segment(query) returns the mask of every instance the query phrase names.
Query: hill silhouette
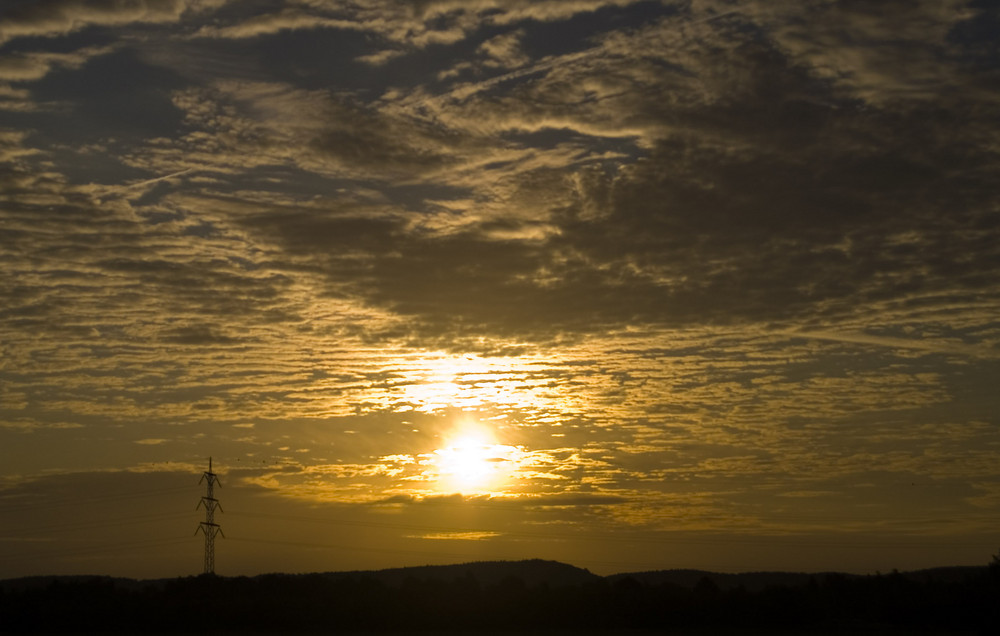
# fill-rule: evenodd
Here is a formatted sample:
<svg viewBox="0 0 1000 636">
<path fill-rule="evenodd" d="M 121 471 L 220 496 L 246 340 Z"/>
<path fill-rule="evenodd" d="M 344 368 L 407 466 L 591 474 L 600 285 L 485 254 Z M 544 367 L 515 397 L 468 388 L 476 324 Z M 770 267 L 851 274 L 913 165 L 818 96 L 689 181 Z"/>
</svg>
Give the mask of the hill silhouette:
<svg viewBox="0 0 1000 636">
<path fill-rule="evenodd" d="M 672 570 L 626 573 L 603 577 L 564 563 L 536 559 L 524 561 L 484 562 L 365 571 L 225 577 L 210 575 L 143 581 L 105 577 L 33 577 L 0 581 L 0 633 L 203 633 L 207 631 L 307 633 L 393 632 L 415 630 L 541 630 L 608 631 L 625 629 L 670 630 L 920 631 L 924 633 L 993 633 L 1000 620 L 1000 560 L 987 567 L 949 568 L 863 576 L 834 573 L 815 574 L 772 572 L 725 574 L 693 570 Z"/>
<path fill-rule="evenodd" d="M 461 578 L 473 578 L 481 585 L 496 585 L 507 579 L 516 578 L 529 586 L 545 585 L 561 587 L 571 585 L 578 585 L 603 580 L 603 577 L 594 574 L 585 569 L 559 562 L 539 559 L 516 561 L 483 561 L 452 565 L 433 565 L 387 569 L 372 571 L 357 571 L 338 573 L 327 573 L 327 576 L 354 576 L 370 578 L 390 586 L 399 586 L 409 579 L 450 581 Z"/>
</svg>

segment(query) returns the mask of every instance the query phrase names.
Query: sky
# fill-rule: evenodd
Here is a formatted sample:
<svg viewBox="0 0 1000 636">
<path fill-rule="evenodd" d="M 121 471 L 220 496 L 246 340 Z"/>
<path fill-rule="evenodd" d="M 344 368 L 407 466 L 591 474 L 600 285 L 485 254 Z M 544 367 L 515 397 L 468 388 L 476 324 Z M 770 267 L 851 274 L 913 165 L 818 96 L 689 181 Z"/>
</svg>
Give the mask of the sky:
<svg viewBox="0 0 1000 636">
<path fill-rule="evenodd" d="M 222 575 L 350 570 L 502 559 L 552 558 L 602 574 L 672 568 L 872 572 L 987 563 L 1000 546 L 1000 7 L 984 0 L 252 0 L 6 0 L 0 17 L 0 575 L 101 574 L 147 578 L 195 575 L 204 569 L 199 503 L 210 458 L 219 478 L 215 567 Z"/>
</svg>

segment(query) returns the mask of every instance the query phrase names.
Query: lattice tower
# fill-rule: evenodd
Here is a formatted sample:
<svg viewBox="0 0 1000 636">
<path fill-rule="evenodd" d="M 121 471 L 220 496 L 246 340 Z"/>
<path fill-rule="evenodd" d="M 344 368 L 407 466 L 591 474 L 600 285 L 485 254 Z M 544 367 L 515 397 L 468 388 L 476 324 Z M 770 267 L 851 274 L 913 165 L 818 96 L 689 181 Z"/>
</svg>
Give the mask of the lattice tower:
<svg viewBox="0 0 1000 636">
<path fill-rule="evenodd" d="M 196 532 L 203 532 L 205 539 L 204 574 L 214 574 L 215 569 L 214 546 L 215 537 L 219 535 L 224 536 L 220 525 L 214 522 L 214 514 L 216 509 L 223 511 L 220 503 L 214 496 L 214 488 L 217 483 L 220 489 L 222 485 L 212 468 L 212 458 L 210 457 L 208 471 L 204 472 L 199 483 L 206 482 L 206 493 L 201 499 L 196 509 L 204 505 L 205 511 L 205 520 L 200 523 Z"/>
</svg>

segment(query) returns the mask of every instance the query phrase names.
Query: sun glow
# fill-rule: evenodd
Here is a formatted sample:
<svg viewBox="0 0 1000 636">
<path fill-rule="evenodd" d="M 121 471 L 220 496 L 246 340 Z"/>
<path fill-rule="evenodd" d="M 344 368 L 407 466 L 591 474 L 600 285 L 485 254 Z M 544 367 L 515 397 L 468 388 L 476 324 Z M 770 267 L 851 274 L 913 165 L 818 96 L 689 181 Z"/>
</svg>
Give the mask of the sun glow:
<svg viewBox="0 0 1000 636">
<path fill-rule="evenodd" d="M 438 413 L 449 409 L 516 408 L 531 412 L 552 407 L 552 388 L 550 379 L 545 373 L 549 362 L 528 355 L 483 357 L 432 352 L 423 352 L 418 355 L 405 355 L 393 357 L 390 363 L 396 380 L 389 384 L 373 387 L 366 400 L 380 407 L 429 413 Z"/>
<path fill-rule="evenodd" d="M 440 448 L 434 451 L 431 460 L 436 470 L 439 488 L 449 492 L 461 492 L 467 494 L 492 492 L 503 487 L 511 478 L 522 452 L 519 448 L 499 443 L 491 431 L 483 427 L 464 426 Z"/>
</svg>

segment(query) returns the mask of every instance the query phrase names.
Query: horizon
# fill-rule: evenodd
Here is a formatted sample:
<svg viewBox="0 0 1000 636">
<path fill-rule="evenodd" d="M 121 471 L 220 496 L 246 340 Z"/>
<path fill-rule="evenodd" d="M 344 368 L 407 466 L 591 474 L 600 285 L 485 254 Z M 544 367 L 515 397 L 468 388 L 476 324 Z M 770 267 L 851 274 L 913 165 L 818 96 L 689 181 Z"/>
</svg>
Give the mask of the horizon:
<svg viewBox="0 0 1000 636">
<path fill-rule="evenodd" d="M 731 572 L 708 570 L 696 568 L 674 568 L 620 571 L 602 574 L 566 562 L 537 558 L 526 558 L 514 560 L 483 560 L 385 567 L 374 569 L 325 570 L 294 572 L 270 571 L 256 573 L 226 574 L 201 572 L 164 577 L 140 578 L 99 573 L 61 574 L 36 574 L 16 577 L 0 578 L 0 583 L 25 579 L 96 578 L 120 579 L 138 582 L 155 582 L 206 576 L 222 578 L 254 578 L 274 576 L 295 576 L 382 575 L 412 571 L 443 570 L 489 566 L 522 566 L 541 563 L 550 566 L 561 566 L 602 579 L 644 575 L 680 573 L 702 574 L 723 577 L 745 577 L 779 575 L 804 576 L 839 575 L 859 577 L 879 577 L 899 574 L 904 575 L 931 573 L 938 571 L 988 569 L 990 564 L 936 566 L 911 570 L 898 570 L 863 572 L 851 572 L 836 570 L 810 571 L 772 570 L 736 571 Z M 481 574 L 468 568 L 462 575 L 478 579 Z M 549 581 L 543 574 L 538 580 Z"/>
<path fill-rule="evenodd" d="M 9 0 L 0 11 L 0 578 L 57 572 L 163 579 L 203 571 L 203 521 L 220 524 L 214 566 L 219 575 L 370 569 L 474 560 L 549 559 L 604 573 L 668 569 L 869 573 L 984 564 L 1000 549 L 1000 94 L 1000 7 L 977 0 L 800 3 L 796 0 L 146 0 Z M 199 506 L 210 457 L 221 480 L 213 522 Z"/>
<path fill-rule="evenodd" d="M 446 495 L 409 503 L 406 510 L 392 503 L 378 506 L 320 505 L 283 497 L 251 484 L 227 485 L 227 472 L 214 463 L 222 487 L 214 492 L 222 507 L 215 517 L 223 531 L 214 548 L 215 574 L 223 577 L 376 571 L 482 562 L 549 561 L 587 570 L 599 576 L 665 570 L 696 570 L 722 574 L 765 572 L 841 573 L 863 575 L 954 567 L 985 567 L 997 551 L 988 538 L 968 547 L 965 561 L 943 562 L 926 536 L 904 535 L 858 537 L 857 533 L 777 537 L 714 533 L 591 531 L 579 528 L 543 534 L 536 529 L 520 530 L 510 521 L 501 529 L 490 506 L 510 507 L 511 501 L 493 501 L 487 496 Z M 30 576 L 108 576 L 142 580 L 178 578 L 203 574 L 204 540 L 198 526 L 206 517 L 200 505 L 206 487 L 188 474 L 188 487 L 134 489 L 136 478 L 163 480 L 166 472 L 91 475 L 92 498 L 32 505 L 31 515 L 45 510 L 55 521 L 38 529 L 66 541 L 57 545 L 50 539 L 19 554 L 7 552 L 0 561 L 0 580 Z M 136 514 L 146 499 L 156 497 L 169 513 Z M 38 571 L 36 559 L 39 554 L 64 564 L 63 571 Z M 123 542 L 123 531 L 107 536 L 113 524 L 101 519 L 108 515 L 133 537 Z M 594 553 L 624 555 L 621 559 L 584 557 L 575 562 L 570 555 Z M 79 513 L 90 510 L 85 521 L 67 521 L 67 509 Z M 524 543 L 550 548 L 559 558 L 530 552 L 546 548 L 523 548 Z M 123 492 L 108 489 L 114 484 L 134 486 Z M 47 496 L 62 489 L 50 486 L 43 491 Z M 80 475 L 62 475 L 62 480 L 76 480 Z M 316 562 L 331 564 L 319 569 Z M 129 507 L 122 515 L 122 501 Z"/>
</svg>

